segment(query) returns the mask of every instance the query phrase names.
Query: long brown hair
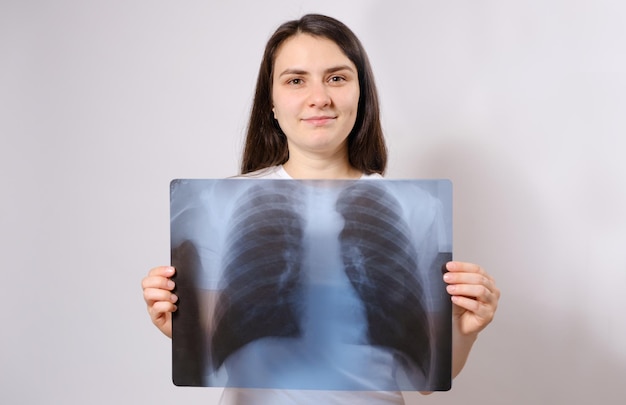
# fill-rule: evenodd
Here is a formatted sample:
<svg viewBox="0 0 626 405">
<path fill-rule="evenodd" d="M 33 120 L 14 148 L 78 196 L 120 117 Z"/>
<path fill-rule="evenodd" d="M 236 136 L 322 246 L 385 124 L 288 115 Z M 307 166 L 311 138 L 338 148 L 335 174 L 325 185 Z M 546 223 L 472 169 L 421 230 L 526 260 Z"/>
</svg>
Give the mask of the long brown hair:
<svg viewBox="0 0 626 405">
<path fill-rule="evenodd" d="M 274 63 L 277 51 L 285 40 L 297 34 L 303 33 L 332 40 L 356 66 L 358 73 L 360 96 L 356 121 L 352 130 L 348 137 L 348 156 L 350 164 L 355 168 L 367 174 L 385 172 L 387 157 L 387 151 L 381 126 L 378 97 L 373 75 L 367 55 L 362 45 L 354 33 L 340 21 L 324 15 L 308 14 L 297 20 L 289 21 L 283 24 L 276 30 L 267 43 L 259 71 L 254 99 L 247 131 L 241 169 L 242 174 L 285 163 L 289 157 L 287 139 L 272 114 L 272 91 Z"/>
</svg>

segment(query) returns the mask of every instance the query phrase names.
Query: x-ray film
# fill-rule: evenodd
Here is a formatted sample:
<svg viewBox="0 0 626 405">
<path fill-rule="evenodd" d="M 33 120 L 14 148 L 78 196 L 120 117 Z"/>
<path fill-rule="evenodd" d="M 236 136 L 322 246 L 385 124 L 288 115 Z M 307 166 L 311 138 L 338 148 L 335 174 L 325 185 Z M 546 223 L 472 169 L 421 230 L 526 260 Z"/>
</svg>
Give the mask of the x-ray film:
<svg viewBox="0 0 626 405">
<path fill-rule="evenodd" d="M 451 303 L 442 280 L 443 265 L 452 258 L 452 186 L 448 180 L 278 180 L 241 178 L 216 180 L 174 180 L 171 184 L 171 263 L 177 270 L 175 278 L 178 310 L 173 314 L 173 380 L 175 385 L 316 390 L 368 390 L 439 391 L 451 388 Z"/>
</svg>

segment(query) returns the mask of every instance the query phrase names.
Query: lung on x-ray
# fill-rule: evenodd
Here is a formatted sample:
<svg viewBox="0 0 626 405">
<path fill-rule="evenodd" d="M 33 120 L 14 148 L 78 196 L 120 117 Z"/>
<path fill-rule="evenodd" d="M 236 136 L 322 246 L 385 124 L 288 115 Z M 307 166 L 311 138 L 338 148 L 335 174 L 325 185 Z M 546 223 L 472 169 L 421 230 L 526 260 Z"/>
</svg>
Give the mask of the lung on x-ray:
<svg viewBox="0 0 626 405">
<path fill-rule="evenodd" d="M 451 383 L 451 303 L 441 276 L 446 261 L 452 260 L 452 186 L 448 180 L 277 180 L 240 178 L 216 180 L 175 180 L 170 184 L 172 265 L 177 269 L 175 277 L 178 309 L 173 316 L 173 380 L 175 385 L 318 390 L 449 390 Z"/>
</svg>

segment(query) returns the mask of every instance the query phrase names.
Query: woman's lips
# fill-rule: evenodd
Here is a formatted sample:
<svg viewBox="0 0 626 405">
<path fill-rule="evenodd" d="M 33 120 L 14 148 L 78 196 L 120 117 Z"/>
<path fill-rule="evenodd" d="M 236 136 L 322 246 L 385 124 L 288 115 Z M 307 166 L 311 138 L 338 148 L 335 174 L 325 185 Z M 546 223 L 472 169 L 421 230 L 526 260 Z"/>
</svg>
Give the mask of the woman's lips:
<svg viewBox="0 0 626 405">
<path fill-rule="evenodd" d="M 303 121 L 314 126 L 322 126 L 327 124 L 333 121 L 336 117 L 334 116 L 314 116 L 312 117 L 304 118 Z"/>
</svg>

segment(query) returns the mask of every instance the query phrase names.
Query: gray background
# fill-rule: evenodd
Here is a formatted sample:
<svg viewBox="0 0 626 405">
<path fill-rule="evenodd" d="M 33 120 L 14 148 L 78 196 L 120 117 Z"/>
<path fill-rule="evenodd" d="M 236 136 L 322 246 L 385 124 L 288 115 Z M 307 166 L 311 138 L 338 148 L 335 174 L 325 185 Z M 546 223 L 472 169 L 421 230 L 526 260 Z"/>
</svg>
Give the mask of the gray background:
<svg viewBox="0 0 626 405">
<path fill-rule="evenodd" d="M 10 404 L 211 403 L 219 397 L 219 389 L 180 389 L 170 383 L 170 342 L 151 325 L 141 295 L 140 280 L 152 266 L 169 263 L 168 182 L 177 177 L 223 177 L 235 174 L 258 66 L 265 41 L 280 22 L 313 11 L 331 14 L 351 26 L 367 48 L 376 74 L 391 155 L 388 177 L 451 178 L 455 187 L 455 257 L 484 265 L 496 278 L 504 294 L 496 321 L 482 336 L 452 391 L 423 398 L 412 394 L 409 403 L 523 404 L 527 403 L 618 404 L 626 394 L 626 326 L 623 313 L 626 306 L 626 164 L 624 159 L 626 127 L 626 4 L 619 1 L 342 1 L 261 1 L 51 1 L 3 0 L 0 4 L 0 167 L 3 189 L 0 204 L 3 307 L 0 317 L 0 402 Z"/>
</svg>

